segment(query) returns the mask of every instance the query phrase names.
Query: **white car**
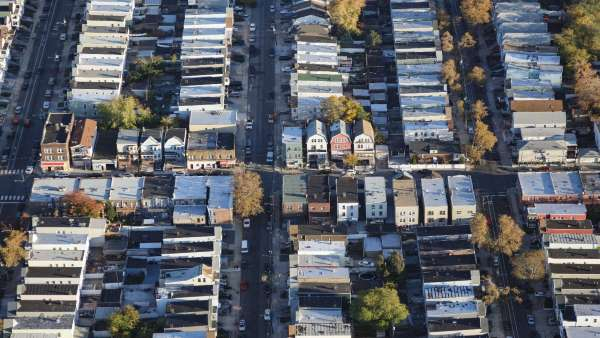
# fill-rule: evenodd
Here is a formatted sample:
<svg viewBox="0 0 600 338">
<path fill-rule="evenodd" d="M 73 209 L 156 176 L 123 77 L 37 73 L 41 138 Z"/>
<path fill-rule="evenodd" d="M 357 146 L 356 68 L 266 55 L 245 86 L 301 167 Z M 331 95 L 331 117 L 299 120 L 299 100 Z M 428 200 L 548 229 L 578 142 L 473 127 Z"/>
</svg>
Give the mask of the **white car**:
<svg viewBox="0 0 600 338">
<path fill-rule="evenodd" d="M 255 43 L 256 41 L 255 37 L 249 37 L 249 43 Z"/>
<path fill-rule="evenodd" d="M 291 72 L 292 70 L 292 68 L 288 66 L 284 66 L 286 67 L 282 67 L 281 70 L 282 72 L 287 73 Z"/>
<path fill-rule="evenodd" d="M 239 326 L 239 331 L 241 332 L 245 332 L 246 330 L 246 322 L 243 318 L 241 321 L 240 319 Z"/>
<path fill-rule="evenodd" d="M 22 106 L 18 105 L 20 106 L 16 106 L 15 108 L 15 112 L 16 114 L 20 114 L 22 110 Z"/>
<path fill-rule="evenodd" d="M 60 39 L 61 41 L 65 41 L 66 39 L 66 35 L 65 33 L 61 33 L 60 35 Z"/>
<path fill-rule="evenodd" d="M 32 174 L 34 169 L 33 166 L 28 166 L 25 170 L 25 174 L 29 175 Z"/>
<path fill-rule="evenodd" d="M 243 221 L 243 227 L 246 228 L 250 228 L 251 222 L 249 218 L 245 218 Z"/>
<path fill-rule="evenodd" d="M 270 309 L 265 309 L 264 314 L 264 320 L 266 321 L 270 321 L 271 319 L 271 313 Z"/>
<path fill-rule="evenodd" d="M 527 319 L 528 325 L 534 326 L 535 324 L 535 317 L 532 315 L 527 315 Z"/>
<path fill-rule="evenodd" d="M 250 23 L 249 28 L 250 26 L 250 32 L 252 32 L 256 31 L 256 25 L 254 23 Z"/>
<path fill-rule="evenodd" d="M 253 121 L 250 119 L 248 119 L 245 126 L 246 129 L 249 130 L 253 129 Z"/>
<path fill-rule="evenodd" d="M 275 12 L 275 6 L 273 5 L 270 6 L 270 11 L 271 13 Z"/>
<path fill-rule="evenodd" d="M 43 109 L 45 110 L 49 110 L 50 106 L 50 102 L 48 101 L 44 101 L 43 104 Z"/>
</svg>

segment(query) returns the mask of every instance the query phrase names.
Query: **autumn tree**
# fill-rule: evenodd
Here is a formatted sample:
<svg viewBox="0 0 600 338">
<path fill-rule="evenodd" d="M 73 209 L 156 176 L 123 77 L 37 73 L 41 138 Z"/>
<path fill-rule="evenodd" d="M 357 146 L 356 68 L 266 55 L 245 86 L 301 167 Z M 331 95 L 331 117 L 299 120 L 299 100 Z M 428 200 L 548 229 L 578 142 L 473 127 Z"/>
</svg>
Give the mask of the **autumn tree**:
<svg viewBox="0 0 600 338">
<path fill-rule="evenodd" d="M 449 84 L 450 86 L 456 83 L 460 80 L 460 75 L 457 69 L 456 63 L 454 59 L 448 59 L 443 63 L 441 72 L 443 80 Z"/>
<path fill-rule="evenodd" d="M 473 36 L 470 32 L 465 32 L 462 36 L 459 42 L 459 47 L 462 48 L 474 48 L 477 43 L 476 39 Z"/>
<path fill-rule="evenodd" d="M 234 208 L 235 212 L 239 217 L 244 218 L 255 216 L 263 212 L 262 202 L 263 196 L 262 178 L 255 172 L 250 171 L 243 169 L 239 169 L 234 176 Z"/>
<path fill-rule="evenodd" d="M 154 116 L 150 110 L 144 106 L 135 98 L 131 96 L 125 97 L 121 96 L 106 103 L 100 103 L 98 106 L 98 111 L 101 127 L 104 129 L 117 129 L 121 128 L 128 129 L 137 128 L 143 126 L 152 122 Z"/>
<path fill-rule="evenodd" d="M 486 75 L 485 71 L 482 67 L 478 66 L 474 66 L 471 70 L 468 75 L 469 80 L 470 80 L 480 86 L 485 85 Z"/>
<path fill-rule="evenodd" d="M 82 192 L 73 192 L 65 194 L 63 201 L 66 211 L 69 216 L 80 217 L 91 217 L 96 218 L 102 216 L 104 209 L 104 205 L 102 202 L 95 200 Z"/>
<path fill-rule="evenodd" d="M 484 154 L 489 151 L 492 150 L 497 141 L 496 136 L 490 131 L 488 126 L 483 122 L 478 119 L 475 123 L 475 128 L 474 133 L 473 142 L 469 150 L 469 156 L 473 161 L 478 162 L 482 159 Z"/>
<path fill-rule="evenodd" d="M 500 287 L 495 284 L 490 277 L 484 277 L 482 283 L 484 288 L 484 292 L 482 300 L 486 305 L 490 305 L 497 302 L 499 299 L 504 298 L 513 297 L 519 304 L 523 301 L 521 297 L 521 293 L 519 289 L 510 286 Z"/>
<path fill-rule="evenodd" d="M 488 114 L 488 110 L 485 104 L 482 100 L 477 100 L 471 107 L 471 109 L 473 116 L 476 120 L 482 121 Z"/>
<path fill-rule="evenodd" d="M 513 218 L 507 215 L 501 215 L 498 220 L 499 233 L 495 243 L 497 250 L 506 255 L 510 257 L 521 248 L 523 241 L 524 233 L 520 226 L 515 222 Z"/>
<path fill-rule="evenodd" d="M 376 31 L 375 30 L 371 30 L 368 35 L 367 37 L 367 41 L 370 48 L 375 48 L 379 47 L 382 43 L 382 38 L 380 34 Z"/>
<path fill-rule="evenodd" d="M 454 47 L 454 42 L 452 34 L 447 31 L 442 34 L 441 39 L 441 47 L 444 52 L 449 52 L 453 51 Z"/>
<path fill-rule="evenodd" d="M 353 153 L 349 153 L 344 156 L 343 162 L 346 167 L 351 167 L 351 168 L 355 167 L 358 163 L 359 159 L 357 155 Z"/>
<path fill-rule="evenodd" d="M 12 268 L 18 266 L 21 261 L 27 258 L 27 252 L 22 245 L 27 241 L 27 235 L 25 232 L 17 230 L 10 230 L 4 240 L 4 245 L 0 249 L 0 255 L 2 258 L 3 263 L 5 267 Z"/>
<path fill-rule="evenodd" d="M 378 330 L 385 330 L 404 321 L 408 317 L 409 313 L 407 306 L 401 303 L 397 292 L 393 284 L 386 284 L 384 287 L 372 289 L 360 292 L 356 300 L 352 302 L 351 307 L 352 318 L 356 321 L 366 326 L 372 327 Z"/>
<path fill-rule="evenodd" d="M 521 280 L 534 281 L 543 279 L 545 275 L 545 256 L 543 250 L 530 250 L 519 256 L 514 256 L 511 260 L 513 276 Z"/>
<path fill-rule="evenodd" d="M 340 31 L 347 33 L 356 34 L 360 33 L 360 29 L 358 25 L 361 12 L 365 5 L 365 0 L 333 0 L 329 5 L 328 10 L 332 21 Z"/>
<path fill-rule="evenodd" d="M 160 125 L 165 128 L 168 129 L 172 128 L 177 126 L 178 122 L 176 118 L 169 116 L 162 116 L 160 120 Z"/>
<path fill-rule="evenodd" d="M 491 8 L 492 4 L 491 0 L 461 0 L 460 5 L 460 9 L 462 13 L 464 18 L 468 24 L 473 25 L 485 24 L 489 23 L 491 18 L 490 13 Z"/>
<path fill-rule="evenodd" d="M 475 245 L 480 248 L 488 248 L 492 243 L 492 238 L 490 232 L 490 228 L 486 218 L 482 213 L 477 213 L 471 221 L 470 223 L 471 235 L 471 242 Z"/>
<path fill-rule="evenodd" d="M 126 305 L 122 311 L 116 312 L 109 317 L 108 326 L 111 337 L 116 338 L 134 338 L 136 330 L 140 321 L 140 316 L 138 311 L 131 305 Z"/>
<path fill-rule="evenodd" d="M 321 107 L 327 121 L 331 123 L 338 120 L 343 120 L 348 123 L 361 119 L 370 120 L 370 115 L 365 110 L 359 102 L 351 98 L 344 96 L 331 96 L 321 102 Z"/>
<path fill-rule="evenodd" d="M 574 89 L 577 99 L 577 104 L 581 110 L 589 114 L 594 120 L 598 120 L 600 113 L 600 78 L 596 72 L 589 63 L 578 66 L 575 75 L 575 80 Z"/>
</svg>

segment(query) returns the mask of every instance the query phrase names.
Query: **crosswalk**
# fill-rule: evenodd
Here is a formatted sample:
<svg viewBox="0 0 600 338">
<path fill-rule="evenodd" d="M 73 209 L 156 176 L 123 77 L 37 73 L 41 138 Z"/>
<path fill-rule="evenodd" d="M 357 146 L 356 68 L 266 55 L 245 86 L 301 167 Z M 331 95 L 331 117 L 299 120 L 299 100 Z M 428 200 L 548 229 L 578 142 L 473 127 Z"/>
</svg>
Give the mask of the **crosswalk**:
<svg viewBox="0 0 600 338">
<path fill-rule="evenodd" d="M 25 200 L 27 196 L 23 195 L 0 195 L 0 203 L 7 202 L 20 202 Z"/>
<path fill-rule="evenodd" d="M 0 170 L 0 176 L 13 175 L 20 175 L 25 173 L 25 170 L 23 169 L 11 169 L 13 170 L 7 169 L 2 169 L 4 170 Z"/>
</svg>

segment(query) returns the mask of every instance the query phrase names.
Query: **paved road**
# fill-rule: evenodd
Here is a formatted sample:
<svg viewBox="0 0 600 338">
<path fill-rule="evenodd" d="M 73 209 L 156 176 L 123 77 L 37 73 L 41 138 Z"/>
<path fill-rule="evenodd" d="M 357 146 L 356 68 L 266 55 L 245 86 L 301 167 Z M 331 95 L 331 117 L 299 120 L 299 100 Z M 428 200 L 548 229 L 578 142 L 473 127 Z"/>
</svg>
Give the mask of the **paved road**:
<svg viewBox="0 0 600 338">
<path fill-rule="evenodd" d="M 256 40 L 254 44 L 259 50 L 257 55 L 249 59 L 250 64 L 255 70 L 255 76 L 250 75 L 248 91 L 248 104 L 250 108 L 247 117 L 254 121 L 254 128 L 246 133 L 246 137 L 252 140 L 252 162 L 262 164 L 266 163 L 266 154 L 269 140 L 273 141 L 273 127 L 267 121 L 268 114 L 274 111 L 274 101 L 269 97 L 269 93 L 274 91 L 274 67 L 272 59 L 269 55 L 271 49 L 275 47 L 273 33 L 270 28 L 274 15 L 268 10 L 273 0 L 258 1 L 258 6 L 250 12 L 250 16 L 247 21 L 256 25 Z M 264 309 L 270 307 L 269 297 L 265 293 L 264 284 L 259 281 L 266 265 L 272 266 L 271 243 L 271 237 L 270 232 L 266 230 L 267 223 L 272 221 L 271 209 L 264 213 L 253 219 L 251 228 L 245 230 L 244 237 L 249 242 L 249 253 L 242 258 L 247 262 L 242 268 L 242 280 L 247 282 L 249 286 L 247 290 L 242 292 L 241 302 L 242 308 L 242 318 L 246 320 L 248 335 L 252 337 L 269 337 L 271 333 L 271 325 L 263 320 Z M 262 171 L 261 175 L 263 182 L 265 202 L 271 203 L 271 197 L 279 187 L 273 185 L 274 173 Z"/>
<path fill-rule="evenodd" d="M 64 25 L 56 23 L 62 23 L 64 19 L 69 20 L 74 8 L 74 2 L 70 0 L 45 0 L 49 7 L 46 19 L 36 23 L 36 29 L 32 32 L 31 37 L 35 41 L 31 56 L 29 65 L 24 65 L 25 71 L 32 71 L 29 88 L 21 94 L 18 100 L 18 105 L 22 106 L 23 118 L 30 118 L 32 124 L 28 129 L 20 125 L 16 130 L 14 138 L 9 143 L 11 147 L 11 153 L 9 159 L 8 169 L 23 169 L 34 163 L 34 157 L 38 151 L 38 147 L 41 137 L 45 117 L 42 111 L 44 93 L 48 89 L 55 89 L 61 96 L 63 85 L 69 81 L 64 78 L 63 68 L 53 61 L 55 54 L 62 54 L 64 42 L 59 39 L 59 35 L 64 30 Z M 11 175 L 0 176 L 0 195 L 27 195 L 31 189 L 32 177 L 22 177 Z M 14 222 L 19 206 L 18 204 L 6 204 L 0 204 L 0 215 L 4 221 L 9 223 Z M 47 83 L 52 76 L 56 79 L 56 87 L 51 86 Z M 61 60 L 63 67 L 67 60 L 64 56 Z M 57 26 L 58 30 L 53 30 L 53 26 Z M 40 0 L 40 8 L 44 2 Z M 26 179 L 20 182 L 22 178 Z"/>
</svg>

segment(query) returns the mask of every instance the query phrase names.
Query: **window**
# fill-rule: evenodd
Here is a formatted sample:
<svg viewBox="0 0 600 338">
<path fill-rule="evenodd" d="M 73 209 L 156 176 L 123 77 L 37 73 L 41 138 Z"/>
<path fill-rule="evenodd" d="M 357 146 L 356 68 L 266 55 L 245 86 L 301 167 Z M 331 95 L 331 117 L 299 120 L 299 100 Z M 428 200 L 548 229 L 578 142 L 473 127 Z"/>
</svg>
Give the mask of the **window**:
<svg viewBox="0 0 600 338">
<path fill-rule="evenodd" d="M 432 215 L 434 215 L 434 212 L 430 210 L 430 212 L 429 210 L 427 214 L 431 216 Z"/>
<path fill-rule="evenodd" d="M 442 210 L 442 212 L 441 210 L 439 214 L 442 215 L 446 215 L 446 211 L 444 210 Z"/>
<path fill-rule="evenodd" d="M 63 149 L 61 148 L 57 148 L 57 153 L 63 153 Z"/>
</svg>

